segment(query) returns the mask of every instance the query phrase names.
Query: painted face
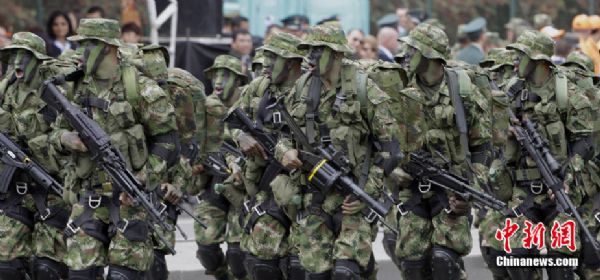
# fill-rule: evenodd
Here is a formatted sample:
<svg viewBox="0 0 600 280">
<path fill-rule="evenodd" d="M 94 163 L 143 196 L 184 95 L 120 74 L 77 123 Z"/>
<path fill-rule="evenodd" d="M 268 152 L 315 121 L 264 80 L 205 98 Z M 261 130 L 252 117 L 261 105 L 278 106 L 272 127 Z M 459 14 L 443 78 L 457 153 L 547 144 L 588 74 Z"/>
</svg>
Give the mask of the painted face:
<svg viewBox="0 0 600 280">
<path fill-rule="evenodd" d="M 110 47 L 102 41 L 96 40 L 87 40 L 81 43 L 79 48 L 83 48 L 83 54 L 82 65 L 86 75 L 92 75 L 96 73 L 100 64 L 103 60 L 106 55 L 110 52 Z"/>
<path fill-rule="evenodd" d="M 330 48 L 323 46 L 314 46 L 310 48 L 309 55 L 309 61 L 311 66 L 315 67 L 314 71 L 320 75 L 326 74 L 330 68 L 334 59 L 334 51 Z"/>
<path fill-rule="evenodd" d="M 237 78 L 236 74 L 229 70 L 224 68 L 220 68 L 215 70 L 214 75 L 212 80 L 213 92 L 215 94 L 223 101 L 228 100 L 232 95 L 237 85 Z"/>
<path fill-rule="evenodd" d="M 422 64 L 424 64 L 425 60 L 420 51 L 419 51 L 415 48 L 411 46 L 409 46 L 405 57 L 406 66 L 411 73 L 416 73 L 422 68 Z"/>
<path fill-rule="evenodd" d="M 271 83 L 276 84 L 282 84 L 287 78 L 289 74 L 289 64 L 291 61 L 274 53 L 269 51 L 265 51 L 265 72 L 270 79 L 271 79 Z"/>
<path fill-rule="evenodd" d="M 515 65 L 515 69 L 517 73 L 520 78 L 524 78 L 526 77 L 534 70 L 535 66 L 535 62 L 528 57 L 524 52 L 520 51 L 518 51 L 518 55 L 516 57 Z"/>
<path fill-rule="evenodd" d="M 15 75 L 17 79 L 23 79 L 27 82 L 31 81 L 31 79 L 35 76 L 35 72 L 38 64 L 38 60 L 37 59 L 32 52 L 24 49 L 19 49 L 15 52 L 14 52 L 9 63 L 15 71 Z"/>
<path fill-rule="evenodd" d="M 155 51 L 148 51 L 143 54 L 144 72 L 145 74 L 154 79 L 160 78 L 165 79 L 168 75 L 168 71 L 166 62 L 161 50 L 157 50 Z"/>
</svg>

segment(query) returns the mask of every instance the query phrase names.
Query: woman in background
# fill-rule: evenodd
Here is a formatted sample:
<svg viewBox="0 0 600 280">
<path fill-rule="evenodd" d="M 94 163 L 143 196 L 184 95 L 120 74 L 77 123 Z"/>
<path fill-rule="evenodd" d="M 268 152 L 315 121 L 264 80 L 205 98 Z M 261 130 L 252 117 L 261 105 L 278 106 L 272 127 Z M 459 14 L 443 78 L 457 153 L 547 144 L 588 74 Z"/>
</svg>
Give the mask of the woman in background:
<svg viewBox="0 0 600 280">
<path fill-rule="evenodd" d="M 54 11 L 50 16 L 47 23 L 47 32 L 49 41 L 47 45 L 47 54 L 52 57 L 58 57 L 62 53 L 67 50 L 71 49 L 75 49 L 74 43 L 68 41 L 66 38 L 74 34 L 72 25 L 69 18 L 67 14 L 61 11 Z"/>
</svg>

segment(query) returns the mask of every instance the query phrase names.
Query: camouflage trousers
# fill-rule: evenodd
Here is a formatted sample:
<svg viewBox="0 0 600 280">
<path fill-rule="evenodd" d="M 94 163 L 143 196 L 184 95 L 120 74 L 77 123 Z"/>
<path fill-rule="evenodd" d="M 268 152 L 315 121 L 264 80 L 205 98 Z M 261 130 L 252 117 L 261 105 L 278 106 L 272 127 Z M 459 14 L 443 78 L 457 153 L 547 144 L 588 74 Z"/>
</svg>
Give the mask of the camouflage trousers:
<svg viewBox="0 0 600 280">
<path fill-rule="evenodd" d="M 145 271 L 149 269 L 153 262 L 154 255 L 152 242 L 149 237 L 144 241 L 131 241 L 126 238 L 121 231 L 117 230 L 115 235 L 111 238 L 109 244 L 105 244 L 99 240 L 87 234 L 82 230 L 78 230 L 75 235 L 67 239 L 67 253 L 65 261 L 70 270 L 80 270 L 92 267 L 103 267 L 109 264 L 119 265 L 127 268 L 139 271 Z M 135 220 L 146 220 L 146 215 L 143 208 L 123 205 L 120 208 L 120 216 L 122 220 L 126 219 L 130 221 Z M 93 218 L 109 224 L 109 212 L 107 207 L 102 206 L 93 210 Z M 70 219 L 73 220 L 83 213 L 84 209 L 84 205 L 77 203 L 73 207 Z"/>
<path fill-rule="evenodd" d="M 342 215 L 340 233 L 336 236 L 319 215 L 309 214 L 298 222 L 299 235 L 297 236 L 297 241 L 301 265 L 309 272 L 318 273 L 324 272 L 333 268 L 335 260 L 353 260 L 357 262 L 361 268 L 366 269 L 372 254 L 372 246 L 373 232 L 371 224 L 367 222 L 361 214 L 359 213 L 352 215 Z"/>
<path fill-rule="evenodd" d="M 252 228 L 249 234 L 242 231 L 242 239 L 241 246 L 242 250 L 255 256 L 261 259 L 270 260 L 286 256 L 288 253 L 288 230 L 281 223 L 270 215 L 266 214 L 258 218 L 255 224 Z M 245 217 L 244 224 L 247 224 L 252 212 Z"/>
<path fill-rule="evenodd" d="M 578 274 L 580 274 L 580 278 L 590 280 L 600 280 L 600 259 L 596 256 L 594 254 L 591 249 L 591 245 L 586 244 L 583 248 L 579 258 Z M 587 227 L 598 242 L 600 240 L 600 221 L 596 219 L 592 200 L 589 200 L 579 208 L 579 212 L 584 220 Z M 579 239 L 583 241 L 586 237 L 582 233 Z"/>
</svg>

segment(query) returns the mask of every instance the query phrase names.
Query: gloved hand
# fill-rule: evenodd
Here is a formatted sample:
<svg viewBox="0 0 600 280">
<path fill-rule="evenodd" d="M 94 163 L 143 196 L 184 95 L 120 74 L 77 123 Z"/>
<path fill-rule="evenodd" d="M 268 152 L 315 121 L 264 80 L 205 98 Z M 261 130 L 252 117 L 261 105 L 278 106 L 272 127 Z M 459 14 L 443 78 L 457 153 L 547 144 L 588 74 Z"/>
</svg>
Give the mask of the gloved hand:
<svg viewBox="0 0 600 280">
<path fill-rule="evenodd" d="M 471 207 L 469 202 L 463 200 L 453 195 L 452 195 L 448 197 L 450 208 L 451 209 L 453 214 L 457 216 L 463 216 L 469 214 L 470 212 Z"/>
<path fill-rule="evenodd" d="M 294 149 L 291 149 L 286 152 L 283 157 L 282 162 L 281 162 L 283 166 L 291 170 L 300 168 L 302 165 L 302 163 L 298 157 L 298 150 Z"/>
<path fill-rule="evenodd" d="M 241 150 L 245 155 L 249 156 L 253 156 L 260 157 L 266 160 L 268 159 L 268 157 L 264 149 L 252 136 L 245 133 L 241 133 L 238 137 L 237 140 Z"/>
<path fill-rule="evenodd" d="M 195 176 L 199 175 L 203 173 L 204 173 L 204 166 L 201 164 L 197 164 L 192 166 L 192 175 Z"/>
<path fill-rule="evenodd" d="M 411 175 L 407 173 L 400 167 L 396 167 L 389 175 L 389 176 L 395 184 L 401 188 L 405 188 L 409 186 L 414 179 Z"/>
<path fill-rule="evenodd" d="M 357 213 L 361 211 L 365 206 L 360 200 L 355 199 L 353 200 L 351 196 L 346 196 L 342 205 L 342 213 L 345 215 L 352 215 Z"/>
<path fill-rule="evenodd" d="M 65 132 L 60 136 L 60 140 L 61 144 L 62 145 L 68 149 L 75 152 L 87 152 L 88 150 L 87 148 L 80 138 L 77 132 Z"/>
<path fill-rule="evenodd" d="M 165 200 L 172 204 L 177 204 L 180 200 L 182 198 L 183 194 L 180 188 L 168 183 L 164 183 L 161 185 L 161 189 L 165 192 L 164 197 Z"/>
</svg>

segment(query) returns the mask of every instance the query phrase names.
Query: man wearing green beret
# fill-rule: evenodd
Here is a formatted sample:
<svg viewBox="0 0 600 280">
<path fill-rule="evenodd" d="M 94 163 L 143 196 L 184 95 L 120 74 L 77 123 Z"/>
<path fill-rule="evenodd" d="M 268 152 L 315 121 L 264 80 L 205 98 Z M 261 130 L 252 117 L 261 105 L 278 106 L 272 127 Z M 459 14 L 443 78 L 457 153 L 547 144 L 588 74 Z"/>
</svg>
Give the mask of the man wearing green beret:
<svg viewBox="0 0 600 280">
<path fill-rule="evenodd" d="M 242 210 L 244 219 L 243 228 L 242 248 L 246 253 L 246 267 L 252 279 L 284 279 L 284 275 L 298 273 L 299 266 L 284 271 L 280 270 L 280 262 L 291 265 L 298 264 L 298 258 L 289 237 L 297 232 L 291 233 L 291 224 L 295 217 L 291 211 L 301 203 L 297 189 L 288 184 L 289 178 L 276 168 L 280 163 L 266 161 L 266 154 L 261 145 L 249 134 L 236 130 L 231 133 L 241 150 L 246 156 L 244 171 L 244 180 L 248 198 Z M 275 119 L 273 110 L 269 109 L 280 98 L 289 98 L 288 94 L 302 73 L 301 66 L 306 52 L 295 48 L 302 41 L 293 35 L 285 33 L 277 33 L 268 39 L 260 49 L 264 56 L 263 75 L 259 76 L 246 87 L 237 106 L 243 110 L 261 127 L 277 137 L 282 123 Z M 290 251 L 294 254 L 287 259 Z M 298 279 L 299 275 L 289 275 Z"/>
<path fill-rule="evenodd" d="M 196 241 L 198 248 L 196 256 L 205 268 L 207 275 L 213 275 L 217 279 L 243 279 L 248 276 L 243 264 L 244 256 L 240 248 L 240 243 L 242 232 L 239 223 L 239 212 L 218 189 L 219 184 L 227 184 L 232 188 L 241 186 L 241 180 L 229 178 L 214 174 L 201 162 L 197 162 L 193 165 L 194 183 L 187 192 L 197 196 L 199 203 L 196 208 L 196 216 L 204 222 L 206 229 L 194 223 Z M 206 139 L 201 141 L 205 143 L 205 155 L 211 155 L 225 161 L 234 174 L 239 174 L 239 168 L 231 155 L 219 152 L 224 141 L 230 141 L 231 137 L 222 120 L 226 116 L 227 110 L 235 104 L 241 95 L 239 87 L 246 83 L 246 77 L 243 73 L 241 61 L 233 56 L 225 55 L 218 55 L 212 66 L 204 70 L 205 76 L 212 82 L 213 92 L 207 98 L 205 103 L 206 113 L 205 117 Z M 227 242 L 227 259 L 219 246 L 222 242 Z M 227 182 L 231 180 L 236 182 Z"/>
<path fill-rule="evenodd" d="M 313 27 L 298 48 L 302 50 L 308 50 L 311 70 L 300 77 L 289 94 L 290 99 L 285 102 L 288 110 L 296 122 L 306 133 L 308 143 L 296 142 L 292 136 L 282 134 L 276 147 L 275 156 L 289 170 L 297 169 L 292 183 L 299 185 L 302 192 L 302 206 L 297 215 L 298 230 L 302 233 L 297 239 L 300 262 L 307 274 L 306 279 L 354 279 L 375 277 L 372 245 L 376 224 L 374 220 L 365 217 L 370 211 L 361 201 L 354 198 L 345 190 L 334 188 L 327 192 L 321 192 L 309 172 L 312 167 L 299 151 L 311 148 L 304 145 L 340 151 L 336 163 L 347 169 L 348 175 L 368 194 L 377 199 L 382 191 L 384 174 L 392 171 L 382 168 L 388 166 L 391 170 L 397 165 L 399 150 L 398 142 L 394 138 L 397 128 L 389 108 L 389 98 L 366 74 L 359 71 L 353 63 L 344 63 L 343 56 L 352 52 L 339 25 L 325 24 Z"/>
<path fill-rule="evenodd" d="M 462 69 L 452 69 L 447 66 L 449 59 L 448 38 L 442 29 L 426 24 L 421 24 L 411 31 L 409 36 L 401 39 L 407 44 L 404 60 L 408 66 L 412 87 L 400 92 L 412 100 L 403 112 L 410 115 L 401 119 L 412 120 L 406 123 L 408 133 L 407 138 L 410 148 L 422 150 L 430 155 L 433 161 L 461 176 L 468 179 L 473 188 L 480 188 L 487 183 L 487 176 L 491 135 L 490 131 L 491 123 L 487 99 L 472 82 L 468 72 Z M 470 204 L 451 192 L 421 183 L 422 178 L 414 178 L 398 173 L 393 173 L 400 186 L 398 210 L 398 225 L 400 232 L 396 244 L 395 252 L 400 262 L 401 271 L 404 279 L 461 279 L 465 277 L 461 258 L 470 252 L 472 245 L 469 220 Z"/>
<path fill-rule="evenodd" d="M 9 165 L 0 164 L 0 189 L 2 189 L 0 196 L 0 226 L 3 230 L 0 239 L 0 279 L 45 279 L 56 280 L 66 278 L 68 270 L 64 262 L 66 245 L 62 237 L 62 230 L 66 225 L 70 208 L 58 193 L 43 189 L 25 172 Z M 42 166 L 60 183 L 63 179 L 61 171 L 65 160 L 48 144 L 48 135 L 51 131 L 51 125 L 57 114 L 49 109 L 39 96 L 39 90 L 44 80 L 56 75 L 73 71 L 73 65 L 60 63 L 46 55 L 46 47 L 43 39 L 32 33 L 26 32 L 18 32 L 13 35 L 11 44 L 0 50 L 0 60 L 8 66 L 8 71 L 0 83 L 0 132 L 14 141 L 35 161 Z M 35 256 L 32 266 L 28 264 L 31 255 Z M 30 267 L 34 270 L 29 272 Z"/>
<path fill-rule="evenodd" d="M 80 43 L 83 76 L 76 81 L 73 90 L 67 94 L 73 102 L 111 136 L 112 143 L 117 146 L 131 170 L 149 194 L 168 181 L 167 170 L 179 160 L 179 141 L 173 107 L 167 94 L 152 80 L 146 77 L 133 66 L 124 62 L 118 54 L 120 26 L 116 20 L 100 19 L 81 19 L 76 35 L 67 39 Z M 74 205 L 69 222 L 64 232 L 67 242 L 67 254 L 64 260 L 69 267 L 69 279 L 96 279 L 102 277 L 104 266 L 109 265 L 108 279 L 143 279 L 153 260 L 153 247 L 149 231 L 147 216 L 142 207 L 135 205 L 130 197 L 120 191 L 108 175 L 95 161 L 75 131 L 59 116 L 49 140 L 55 149 L 71 155 L 66 168 L 65 187 L 75 193 L 65 198 Z"/>
<path fill-rule="evenodd" d="M 585 203 L 585 199 L 593 197 L 597 186 L 590 178 L 589 161 L 595 154 L 592 135 L 594 127 L 594 110 L 595 106 L 577 86 L 570 83 L 564 73 L 552 63 L 551 57 L 554 52 L 554 40 L 539 31 L 527 30 L 522 33 L 513 44 L 508 45 L 507 49 L 516 51 L 515 67 L 518 76 L 507 83 L 503 90 L 508 93 L 510 106 L 518 118 L 526 118 L 535 122 L 537 131 L 546 138 L 550 154 L 562 165 L 563 169 L 558 176 L 563 180 L 563 188 L 577 208 Z M 527 220 L 534 224 L 543 223 L 548 230 L 558 223 L 562 225 L 566 222 L 573 219 L 570 214 L 558 207 L 554 197 L 542 180 L 541 174 L 514 137 L 509 137 L 504 150 L 505 166 L 511 179 L 503 182 L 512 188 L 512 195 L 508 206 L 514 211 L 510 216 L 512 222 L 524 229 Z M 549 257 L 565 258 L 576 256 L 580 250 L 585 254 L 587 250 L 593 250 L 592 246 L 586 243 L 586 239 L 579 238 L 579 224 L 573 232 L 576 248 L 558 247 L 547 247 Z M 518 231 L 511 239 L 509 256 L 540 255 L 534 246 L 528 248 L 521 242 L 526 236 L 524 231 Z M 528 267 L 508 267 L 508 273 L 512 279 L 531 279 L 540 275 L 540 269 Z M 574 279 L 573 267 L 546 267 L 550 279 Z"/>
</svg>

